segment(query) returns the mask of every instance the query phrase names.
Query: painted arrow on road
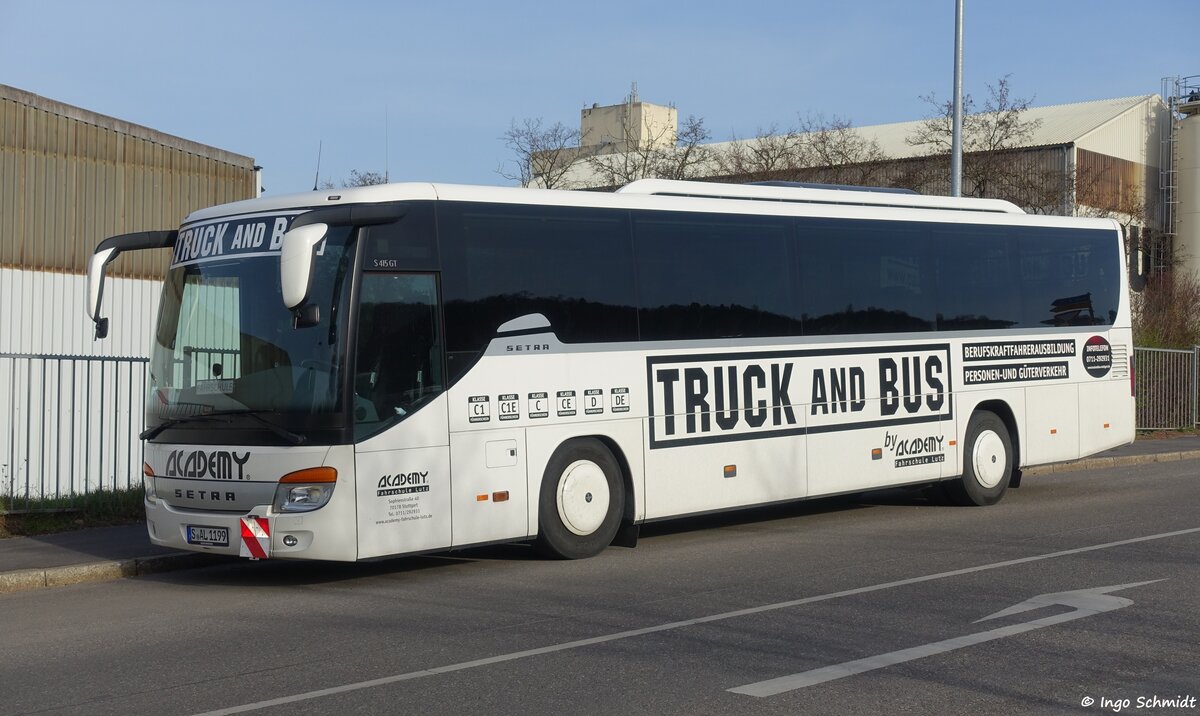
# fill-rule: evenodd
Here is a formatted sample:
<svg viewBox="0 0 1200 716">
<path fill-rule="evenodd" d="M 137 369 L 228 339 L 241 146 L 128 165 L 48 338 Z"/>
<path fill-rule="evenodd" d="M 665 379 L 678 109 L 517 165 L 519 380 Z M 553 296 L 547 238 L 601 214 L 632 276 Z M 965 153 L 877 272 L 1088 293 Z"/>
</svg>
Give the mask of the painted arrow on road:
<svg viewBox="0 0 1200 716">
<path fill-rule="evenodd" d="M 975 621 L 978 623 L 1052 606 L 1067 606 L 1074 610 L 1029 621 L 883 654 L 737 687 L 727 691 L 757 697 L 766 697 L 951 651 L 1127 607 L 1133 604 L 1133 600 L 1110 595 L 1114 592 L 1155 583 L 1163 579 L 1039 595 Z"/>
</svg>

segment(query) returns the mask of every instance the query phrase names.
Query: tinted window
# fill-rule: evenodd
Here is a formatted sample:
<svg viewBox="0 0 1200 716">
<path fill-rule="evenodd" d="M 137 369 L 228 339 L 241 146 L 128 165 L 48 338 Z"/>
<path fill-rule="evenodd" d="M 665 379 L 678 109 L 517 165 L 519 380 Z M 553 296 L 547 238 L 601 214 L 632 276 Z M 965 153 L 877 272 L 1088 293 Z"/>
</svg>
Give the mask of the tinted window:
<svg viewBox="0 0 1200 716">
<path fill-rule="evenodd" d="M 811 335 L 847 334 L 898 331 L 924 331 L 933 329 L 936 314 L 935 286 L 936 266 L 927 231 L 920 225 L 901 222 L 878 222 L 804 219 L 798 222 L 798 258 L 800 266 L 804 333 Z"/>
<path fill-rule="evenodd" d="M 438 222 L 443 266 L 443 280 L 448 349 L 452 354 L 452 371 L 461 370 L 461 363 L 483 349 L 503 322 L 534 312 L 546 315 L 559 339 L 565 342 L 596 342 L 636 340 L 637 330 L 628 217 L 625 212 L 563 207 L 447 203 L 439 206 Z"/>
<path fill-rule="evenodd" d="M 1119 306 L 1120 268 L 1117 244 L 1111 232 L 1035 228 L 1022 231 L 1019 240 L 1019 290 L 1022 303 L 1023 324 L 1030 327 L 1113 324 Z"/>
<path fill-rule="evenodd" d="M 781 218 L 647 212 L 634 216 L 635 253 L 637 262 L 640 332 L 642 340 L 691 339 L 763 336 L 800 335 L 791 278 L 789 220 Z"/>
<path fill-rule="evenodd" d="M 668 212 L 628 212 L 571 208 L 449 204 L 438 210 L 452 376 L 483 348 L 502 322 L 530 313 L 544 313 L 565 342 L 694 339 L 1019 328 L 1113 323 L 1120 302 L 1119 247 L 1109 231 L 880 221 L 760 217 Z"/>
<path fill-rule="evenodd" d="M 426 270 L 436 270 L 439 264 L 437 250 L 433 202 L 410 202 L 405 205 L 404 215 L 395 222 L 364 227 L 364 239 L 362 243 L 364 254 L 362 265 L 365 271 Z"/>
<path fill-rule="evenodd" d="M 959 224 L 933 225 L 932 234 L 936 249 L 938 300 L 937 330 L 969 330 L 1007 328 L 1020 324 L 1022 320 L 1022 306 L 1015 278 L 1017 265 L 1016 244 L 1010 229 L 1001 227 L 983 227 Z"/>
<path fill-rule="evenodd" d="M 369 273 L 364 275 L 360 289 L 359 325 L 354 382 L 354 402 L 353 409 L 356 439 L 360 440 L 404 419 L 440 393 L 443 388 L 437 287 L 434 274 Z"/>
</svg>

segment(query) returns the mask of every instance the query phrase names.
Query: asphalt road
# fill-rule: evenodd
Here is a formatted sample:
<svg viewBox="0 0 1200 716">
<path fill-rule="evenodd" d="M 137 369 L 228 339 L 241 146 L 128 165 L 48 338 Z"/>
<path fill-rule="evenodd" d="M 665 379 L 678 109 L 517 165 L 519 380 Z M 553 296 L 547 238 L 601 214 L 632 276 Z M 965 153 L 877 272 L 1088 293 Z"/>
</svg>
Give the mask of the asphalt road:
<svg viewBox="0 0 1200 716">
<path fill-rule="evenodd" d="M 521 545 L 360 565 L 249 563 L 0 596 L 0 711 L 7 713 L 564 713 L 1105 713 L 1200 713 L 1200 643 L 1200 467 L 1192 461 L 1032 477 L 993 508 L 934 507 L 915 493 L 896 491 L 647 526 L 637 549 L 612 548 L 597 558 L 576 562 L 542 561 Z M 1139 709 L 1139 700 L 1158 697 L 1181 704 Z"/>
</svg>

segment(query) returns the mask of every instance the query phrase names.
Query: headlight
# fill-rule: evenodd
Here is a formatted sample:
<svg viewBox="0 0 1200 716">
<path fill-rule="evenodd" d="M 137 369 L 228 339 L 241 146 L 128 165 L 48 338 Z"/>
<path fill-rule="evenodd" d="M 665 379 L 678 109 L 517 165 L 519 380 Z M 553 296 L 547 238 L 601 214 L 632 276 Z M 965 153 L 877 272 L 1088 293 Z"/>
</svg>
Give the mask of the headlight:
<svg viewBox="0 0 1200 716">
<path fill-rule="evenodd" d="M 143 480 L 145 500 L 150 503 L 155 503 L 157 498 L 156 492 L 155 477 L 151 468 L 148 463 L 144 463 L 143 468 Z"/>
<path fill-rule="evenodd" d="M 318 509 L 328 503 L 333 493 L 337 476 L 336 469 L 329 467 L 317 467 L 290 473 L 281 478 L 277 487 L 273 503 L 273 511 L 277 513 L 285 513 L 308 512 Z"/>
</svg>

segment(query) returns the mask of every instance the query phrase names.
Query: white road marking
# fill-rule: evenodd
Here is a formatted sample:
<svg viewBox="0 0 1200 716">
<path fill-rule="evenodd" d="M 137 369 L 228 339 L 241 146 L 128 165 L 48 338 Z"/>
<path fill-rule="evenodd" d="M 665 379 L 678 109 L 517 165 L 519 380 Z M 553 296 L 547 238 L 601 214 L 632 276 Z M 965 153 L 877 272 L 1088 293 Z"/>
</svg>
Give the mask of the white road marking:
<svg viewBox="0 0 1200 716">
<path fill-rule="evenodd" d="M 990 641 L 1130 606 L 1134 601 L 1121 597 L 1109 596 L 1110 592 L 1151 584 L 1162 580 L 1150 581 L 1039 595 L 1014 606 L 980 619 L 976 623 L 1053 605 L 1072 606 L 1075 610 L 1025 622 L 842 663 L 728 689 L 730 692 L 759 697 L 767 697 L 890 666 L 944 653 Z"/>
<path fill-rule="evenodd" d="M 441 674 L 450 673 L 645 635 L 815 603 L 932 581 L 1150 541 L 1158 540 L 1200 532 L 1199 527 L 1116 541 L 926 575 L 830 593 L 672 622 L 484 658 L 300 693 L 206 712 L 197 716 L 219 716 L 242 713 Z"/>
</svg>

